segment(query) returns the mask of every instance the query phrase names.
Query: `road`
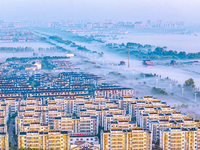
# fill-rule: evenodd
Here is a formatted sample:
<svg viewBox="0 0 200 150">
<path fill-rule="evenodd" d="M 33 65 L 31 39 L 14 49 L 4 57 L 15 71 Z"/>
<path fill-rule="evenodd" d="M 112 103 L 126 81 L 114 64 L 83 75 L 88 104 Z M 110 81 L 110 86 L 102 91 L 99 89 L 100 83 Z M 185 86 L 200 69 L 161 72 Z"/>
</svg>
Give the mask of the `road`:
<svg viewBox="0 0 200 150">
<path fill-rule="evenodd" d="M 15 121 L 14 117 L 13 119 L 12 117 L 9 125 L 8 135 L 9 133 L 9 141 L 11 141 L 11 147 L 17 144 L 14 138 L 14 135 L 12 130 L 14 129 L 12 128 L 16 126 L 13 124 Z"/>
</svg>

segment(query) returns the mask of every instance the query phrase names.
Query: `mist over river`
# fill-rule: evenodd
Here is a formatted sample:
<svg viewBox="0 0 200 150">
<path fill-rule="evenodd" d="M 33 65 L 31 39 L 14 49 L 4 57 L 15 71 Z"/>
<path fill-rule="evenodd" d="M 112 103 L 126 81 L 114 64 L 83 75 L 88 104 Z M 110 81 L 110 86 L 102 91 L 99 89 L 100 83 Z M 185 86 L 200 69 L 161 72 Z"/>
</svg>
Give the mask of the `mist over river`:
<svg viewBox="0 0 200 150">
<path fill-rule="evenodd" d="M 182 51 L 186 51 L 186 53 L 190 53 L 200 52 L 200 34 L 155 34 L 145 33 L 147 34 L 141 33 L 130 33 L 126 34 L 106 34 L 106 37 L 101 37 L 102 39 L 106 41 L 106 43 L 115 43 L 119 44 L 123 43 L 126 44 L 127 42 L 140 43 L 144 45 L 144 44 L 148 44 L 156 46 L 162 46 L 160 47 L 166 46 L 168 51 L 169 50 L 175 50 L 179 52 Z M 168 77 L 174 80 L 178 81 L 179 84 L 183 85 L 185 81 L 186 80 L 190 78 L 194 78 L 196 85 L 196 87 L 200 87 L 200 65 L 180 66 L 175 67 L 169 66 L 154 66 L 153 68 L 149 68 L 142 66 L 142 61 L 131 59 L 130 62 L 130 69 L 145 73 L 155 73 L 162 76 L 164 78 Z M 107 61 L 112 62 L 110 61 L 117 63 L 122 60 L 126 62 L 127 64 L 127 56 L 117 55 L 117 53 L 103 49 L 101 46 L 106 44 L 97 43 L 97 42 L 90 43 L 76 42 L 78 44 L 86 46 L 89 49 L 93 51 L 104 52 L 105 62 Z M 190 60 L 181 60 L 184 61 L 192 61 Z M 166 61 L 164 62 L 169 62 L 170 60 Z M 82 34 L 80 35 L 84 35 L 86 34 Z M 159 62 L 159 60 L 156 61 Z"/>
<path fill-rule="evenodd" d="M 151 88 L 155 86 L 165 89 L 168 93 L 173 92 L 175 96 L 159 96 L 162 100 L 166 100 L 170 105 L 186 103 L 191 107 L 194 105 L 194 95 L 192 91 L 184 91 L 184 98 L 181 94 L 181 89 L 177 84 L 183 85 L 185 81 L 190 78 L 193 78 L 195 82 L 195 85 L 198 89 L 200 86 L 200 65 L 184 66 L 179 66 L 171 67 L 173 66 L 156 65 L 150 68 L 143 66 L 141 60 L 136 60 L 130 57 L 130 68 L 127 67 L 127 54 L 121 55 L 115 52 L 116 51 L 109 50 L 104 47 L 106 43 L 114 42 L 120 44 L 123 42 L 126 44 L 128 42 L 132 42 L 144 44 L 149 44 L 157 46 L 161 46 L 174 47 L 180 47 L 181 51 L 184 47 L 189 47 L 189 44 L 194 43 L 191 47 L 197 52 L 200 47 L 197 41 L 192 41 L 193 39 L 197 40 L 200 36 L 188 35 L 167 34 L 169 35 L 134 34 L 118 35 L 113 40 L 113 34 L 109 34 L 109 37 L 103 37 L 102 39 L 107 41 L 105 43 L 93 42 L 89 43 L 85 42 L 81 42 L 75 39 L 70 39 L 64 32 L 57 32 L 54 34 L 51 32 L 45 32 L 47 39 L 49 35 L 56 35 L 63 38 L 63 40 L 71 40 L 77 44 L 85 47 L 90 50 L 89 52 L 82 52 L 76 48 L 68 45 L 51 40 L 49 41 L 65 49 L 69 50 L 77 56 L 70 58 L 71 62 L 81 68 L 82 71 L 90 72 L 101 76 L 110 82 L 120 84 L 121 86 L 125 86 L 130 87 L 136 90 L 136 96 L 151 95 Z M 66 56 L 66 53 L 56 52 L 38 52 L 38 47 L 47 48 L 54 46 L 46 43 L 4 43 L 0 45 L 0 46 L 13 47 L 32 47 L 39 56 Z M 33 57 L 33 52 L 23 53 L 0 53 L 0 60 L 5 61 L 9 57 Z M 125 77 L 122 81 L 121 78 L 109 75 L 112 71 L 121 73 Z M 145 78 L 141 77 L 141 73 L 149 74 L 150 73 L 158 75 L 157 77 Z M 103 57 L 99 57 L 98 54 L 90 53 L 92 51 L 96 51 L 99 53 L 103 52 L 104 53 Z M 117 66 L 121 60 L 126 62 L 126 66 Z M 95 62 L 95 65 L 91 64 L 85 63 L 85 61 Z M 189 37 L 192 39 L 187 41 L 187 37 Z M 145 80 L 146 84 L 142 84 Z M 182 46 L 178 44 L 183 43 Z M 189 60 L 182 60 L 185 61 L 191 61 Z M 158 62 L 161 60 L 155 60 Z M 170 61 L 169 59 L 164 61 Z M 170 79 L 164 79 L 168 77 Z M 172 85 L 170 90 L 170 84 Z M 199 102 L 197 99 L 197 105 Z M 174 39 L 178 39 L 177 41 Z M 182 42 L 185 40 L 186 42 Z"/>
<path fill-rule="evenodd" d="M 34 52 L 20 52 L 10 53 L 12 52 L 6 53 L 0 53 L 0 62 L 4 62 L 7 58 L 16 57 L 33 57 L 33 53 L 35 52 L 39 55 L 37 56 L 62 56 L 66 54 L 64 53 L 65 54 L 61 53 L 54 52 L 56 53 L 48 52 L 40 52 L 39 53 L 38 48 L 46 48 L 55 47 L 47 43 L 37 42 L 32 42 L 20 43 L 14 42 L 16 43 L 0 43 L 0 47 L 21 47 L 25 48 L 26 47 L 30 47 L 34 49 Z"/>
<path fill-rule="evenodd" d="M 125 44 L 128 42 L 139 43 L 144 45 L 146 44 L 163 47 L 166 46 L 167 46 L 167 50 L 176 50 L 177 52 L 184 51 L 187 53 L 189 53 L 200 52 L 200 33 L 186 34 L 178 34 L 172 33 L 168 34 L 156 33 L 137 33 L 117 34 L 113 34 L 115 33 L 109 34 L 104 34 L 96 33 L 92 35 L 98 34 L 101 35 L 106 35 L 106 37 L 101 37 L 102 39 L 106 41 L 106 43 L 115 43 L 119 44 L 123 43 Z M 86 34 L 82 33 L 81 35 L 86 35 Z M 88 34 L 87 35 L 91 35 L 92 34 Z"/>
</svg>

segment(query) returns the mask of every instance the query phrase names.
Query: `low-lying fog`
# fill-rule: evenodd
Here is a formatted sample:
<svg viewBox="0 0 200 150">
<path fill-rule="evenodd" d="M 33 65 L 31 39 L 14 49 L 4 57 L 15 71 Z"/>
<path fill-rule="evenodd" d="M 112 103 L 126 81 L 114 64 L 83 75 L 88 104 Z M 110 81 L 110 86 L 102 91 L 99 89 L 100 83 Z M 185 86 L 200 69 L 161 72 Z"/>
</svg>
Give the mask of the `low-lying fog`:
<svg viewBox="0 0 200 150">
<path fill-rule="evenodd" d="M 25 48 L 26 47 L 30 47 L 34 49 L 34 52 L 26 52 L 10 53 L 0 53 L 0 62 L 4 62 L 7 58 L 12 57 L 33 57 L 33 53 L 35 52 L 39 55 L 37 56 L 62 56 L 66 54 L 64 53 L 60 53 L 44 52 L 40 52 L 39 53 L 38 48 L 42 47 L 40 48 L 49 48 L 53 46 L 46 43 L 38 42 L 27 42 L 25 43 L 2 43 L 1 42 L 0 47 L 21 47 Z"/>
<path fill-rule="evenodd" d="M 119 55 L 115 53 L 109 52 L 102 48 L 102 44 L 100 44 L 95 42 L 91 43 L 86 43 L 73 41 L 78 45 L 86 46 L 90 50 L 100 52 L 104 52 L 104 56 L 100 57 L 96 54 L 91 53 L 87 52 L 82 52 L 76 49 L 54 41 L 50 41 L 57 45 L 72 51 L 72 52 L 78 56 L 70 58 L 70 61 L 81 68 L 81 70 L 87 72 L 91 72 L 100 76 L 107 80 L 108 82 L 117 84 L 135 89 L 135 96 L 140 97 L 146 95 L 152 95 L 151 91 L 152 87 L 158 87 L 164 89 L 168 94 L 167 96 L 157 95 L 160 100 L 168 102 L 172 106 L 176 105 L 177 106 L 183 103 L 189 105 L 189 109 L 180 109 L 184 112 L 192 112 L 197 118 L 199 113 L 199 97 L 197 97 L 197 103 L 195 100 L 194 91 L 187 90 L 181 88 L 185 81 L 190 78 L 194 79 L 196 87 L 199 88 L 200 82 L 199 73 L 200 65 L 192 66 L 179 67 L 163 66 L 156 66 L 149 68 L 143 66 L 141 61 L 130 59 L 130 68 L 127 67 L 127 57 Z M 33 53 L 25 54 L 16 53 L 12 54 L 10 53 L 3 57 L 13 57 L 28 56 L 32 56 Z M 154 77 L 145 77 L 140 74 L 142 73 L 150 73 L 158 75 Z M 64 53 L 48 53 L 45 55 L 62 55 L 67 55 Z M 121 60 L 126 62 L 126 66 L 117 66 Z M 66 38 L 63 34 L 62 38 L 67 40 L 67 36 Z M 114 71 L 114 74 L 109 73 Z M 169 80 L 164 78 L 169 77 Z M 129 42 L 135 42 L 134 40 Z M 90 63 L 94 61 L 96 63 Z M 173 92 L 173 95 L 169 94 Z M 56 35 L 60 36 L 59 33 Z M 39 53 L 40 56 L 42 53 Z"/>
<path fill-rule="evenodd" d="M 193 34 L 165 34 L 159 33 L 161 34 L 151 33 L 127 33 L 127 34 L 120 35 L 122 34 L 106 34 L 110 36 L 108 37 L 100 37 L 104 40 L 106 40 L 106 43 L 118 43 L 118 44 L 130 42 L 139 43 L 144 45 L 147 44 L 158 46 L 162 47 L 167 46 L 168 50 L 175 50 L 179 52 L 182 51 L 186 51 L 187 53 L 191 52 L 199 52 L 200 50 L 200 45 L 199 43 L 200 39 L 200 35 L 199 33 Z"/>
</svg>

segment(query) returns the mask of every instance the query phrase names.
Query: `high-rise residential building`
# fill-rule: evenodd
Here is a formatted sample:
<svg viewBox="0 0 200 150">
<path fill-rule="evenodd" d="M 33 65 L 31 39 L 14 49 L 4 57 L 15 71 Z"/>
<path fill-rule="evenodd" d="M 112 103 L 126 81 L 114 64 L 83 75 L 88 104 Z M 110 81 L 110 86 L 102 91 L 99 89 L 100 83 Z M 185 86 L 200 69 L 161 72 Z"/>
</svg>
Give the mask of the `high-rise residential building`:
<svg viewBox="0 0 200 150">
<path fill-rule="evenodd" d="M 0 149 L 3 150 L 9 150 L 9 146 L 8 137 L 8 133 L 6 132 L 0 132 Z"/>
<path fill-rule="evenodd" d="M 73 118 L 74 122 L 74 132 L 77 133 L 87 133 L 98 134 L 98 118 L 95 116 L 85 115 L 81 115 L 80 118 L 74 119 Z"/>
<path fill-rule="evenodd" d="M 9 115 L 8 108 L 8 104 L 5 104 L 0 102 L 0 149 L 3 150 L 9 150 L 9 143 L 8 136 L 7 127 L 8 113 Z"/>
<path fill-rule="evenodd" d="M 21 131 L 18 135 L 18 148 L 24 148 L 47 149 L 64 150 L 70 150 L 69 135 L 69 134 L 67 131 L 51 130 L 47 132 L 32 131 L 22 132 Z"/>
<path fill-rule="evenodd" d="M 150 150 L 152 149 L 151 132 L 148 131 L 138 127 L 136 127 L 129 130 L 125 130 L 118 128 L 114 128 L 107 131 L 102 131 L 101 134 L 101 146 L 102 150 L 117 150 L 115 149 L 122 150 L 132 150 L 137 149 L 146 150 Z"/>
<path fill-rule="evenodd" d="M 92 28 L 92 24 L 93 23 L 89 22 L 87 24 L 87 30 L 93 29 Z"/>
<path fill-rule="evenodd" d="M 162 27 L 162 29 L 165 25 L 165 20 L 157 20 L 157 25 L 158 27 Z"/>
<path fill-rule="evenodd" d="M 171 127 L 171 128 L 160 130 L 160 147 L 164 150 L 182 149 L 187 150 L 197 150 L 200 148 L 200 144 L 198 139 L 200 136 L 199 127 L 193 128 L 187 128 L 175 127 Z"/>
</svg>

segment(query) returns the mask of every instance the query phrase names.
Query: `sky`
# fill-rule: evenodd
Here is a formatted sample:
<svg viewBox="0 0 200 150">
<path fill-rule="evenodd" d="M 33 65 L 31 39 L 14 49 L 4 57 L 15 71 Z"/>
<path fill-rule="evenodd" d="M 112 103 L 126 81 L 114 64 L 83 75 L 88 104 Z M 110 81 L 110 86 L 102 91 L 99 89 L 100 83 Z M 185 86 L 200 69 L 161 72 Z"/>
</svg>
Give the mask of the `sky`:
<svg viewBox="0 0 200 150">
<path fill-rule="evenodd" d="M 112 19 L 118 21 L 132 21 L 149 20 L 155 21 L 161 19 L 168 21 L 183 21 L 188 23 L 192 22 L 193 23 L 200 24 L 200 0 L 0 0 L 0 20 L 14 21 L 27 20 L 31 20 L 35 21 L 40 20 L 49 21 L 74 20 L 81 20 L 102 21 L 106 19 Z"/>
</svg>

